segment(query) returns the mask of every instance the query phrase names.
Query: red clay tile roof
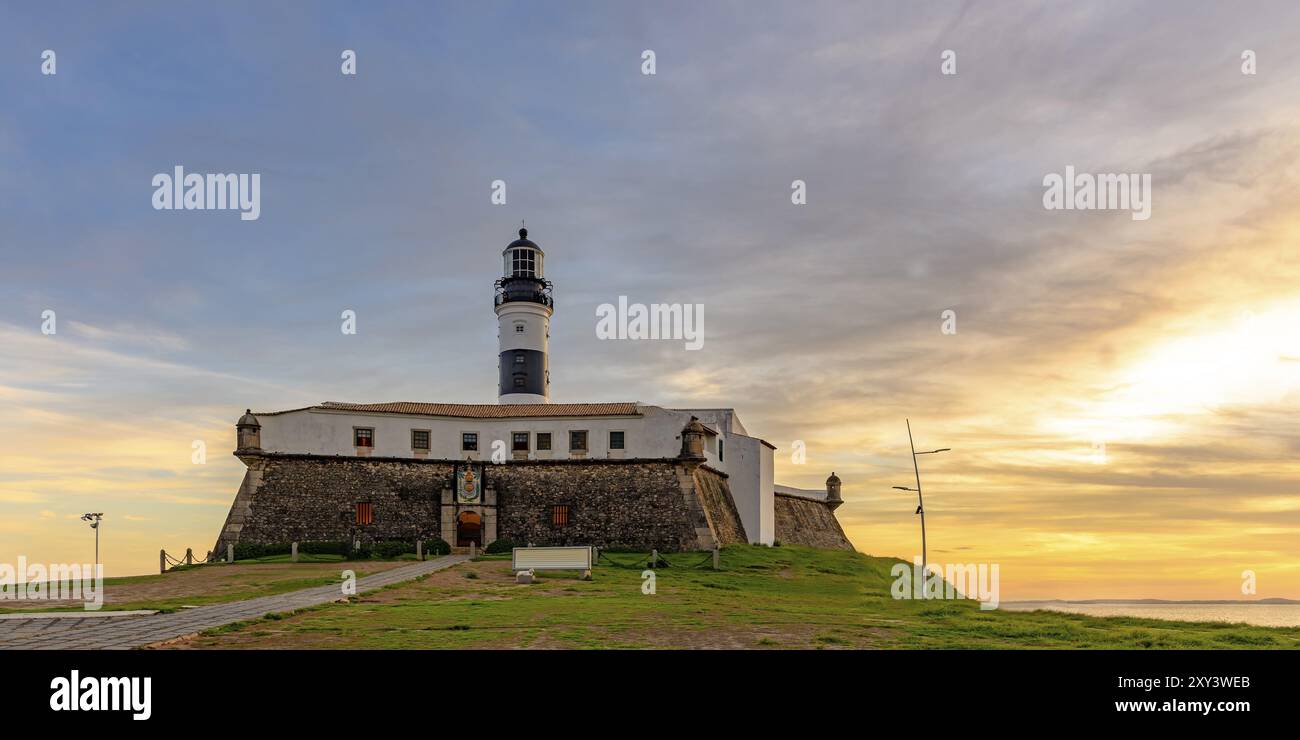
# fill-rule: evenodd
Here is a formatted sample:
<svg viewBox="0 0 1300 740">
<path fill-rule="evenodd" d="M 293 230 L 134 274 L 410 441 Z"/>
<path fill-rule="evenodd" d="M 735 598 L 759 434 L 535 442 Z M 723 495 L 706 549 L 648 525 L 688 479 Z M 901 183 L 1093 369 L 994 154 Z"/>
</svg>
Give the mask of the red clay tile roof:
<svg viewBox="0 0 1300 740">
<path fill-rule="evenodd" d="M 385 413 L 466 418 L 574 417 L 597 416 L 636 416 L 640 414 L 636 403 L 581 403 L 559 404 L 458 404 L 399 402 L 364 404 L 336 402 L 325 402 L 310 409 L 349 411 L 367 413 Z M 276 415 L 284 411 L 258 415 Z"/>
</svg>

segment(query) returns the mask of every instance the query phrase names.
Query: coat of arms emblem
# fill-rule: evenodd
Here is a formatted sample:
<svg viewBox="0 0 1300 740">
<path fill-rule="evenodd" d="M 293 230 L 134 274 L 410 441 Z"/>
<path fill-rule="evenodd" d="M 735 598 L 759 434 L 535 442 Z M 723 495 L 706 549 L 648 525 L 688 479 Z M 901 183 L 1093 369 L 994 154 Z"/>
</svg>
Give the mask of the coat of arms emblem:
<svg viewBox="0 0 1300 740">
<path fill-rule="evenodd" d="M 457 471 L 456 491 L 457 501 L 464 504 L 477 503 L 481 500 L 481 476 L 472 468 L 464 468 Z"/>
</svg>

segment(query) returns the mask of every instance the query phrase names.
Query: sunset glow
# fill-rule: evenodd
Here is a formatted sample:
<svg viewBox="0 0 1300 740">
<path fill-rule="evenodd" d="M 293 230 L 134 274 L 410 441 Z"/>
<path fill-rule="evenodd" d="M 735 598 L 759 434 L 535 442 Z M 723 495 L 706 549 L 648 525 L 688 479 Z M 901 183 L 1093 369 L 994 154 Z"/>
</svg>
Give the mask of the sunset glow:
<svg viewBox="0 0 1300 740">
<path fill-rule="evenodd" d="M 109 576 L 156 572 L 159 553 L 212 548 L 245 471 L 232 454 L 239 415 L 335 401 L 495 402 L 497 329 L 488 300 L 503 241 L 523 220 L 545 236 L 548 272 L 558 286 L 549 337 L 553 402 L 637 401 L 669 407 L 734 407 L 748 429 L 776 446 L 776 482 L 811 489 L 837 473 L 847 502 L 835 512 L 860 552 L 910 559 L 921 551 L 914 496 L 891 487 L 914 485 L 906 419 L 920 449 L 952 448 L 921 459 L 930 561 L 1000 563 L 1003 601 L 1042 598 L 1242 599 L 1243 572 L 1257 574 L 1259 597 L 1300 598 L 1300 57 L 1294 37 L 1300 10 L 1279 10 L 1289 23 L 1222 8 L 1148 18 L 1146 8 L 1082 4 L 1042 9 L 972 2 L 953 15 L 888 4 L 817 15 L 774 4 L 759 24 L 741 8 L 709 3 L 674 25 L 671 48 L 660 21 L 597 4 L 571 24 L 536 18 L 526 33 L 504 9 L 412 21 L 413 9 L 389 8 L 351 22 L 345 43 L 370 50 L 355 81 L 337 79 L 338 28 L 293 25 L 273 6 L 185 21 L 212 33 L 191 40 L 124 9 L 102 28 L 32 16 L 0 29 L 6 109 L 0 119 L 0 560 L 89 561 L 94 542 L 81 514 L 104 511 L 101 548 Z M 151 176 L 178 166 L 262 172 L 260 217 L 152 209 Z M 598 339 L 596 308 L 620 299 L 705 305 L 703 346 Z M 1043 176 L 1066 169 L 1151 174 L 1150 215 L 1043 208 Z M 626 53 L 660 41 L 660 73 L 647 82 Z M 54 81 L 33 74 L 45 44 L 69 49 Z M 946 45 L 963 54 L 956 81 L 936 72 Z M 1239 72 L 1243 38 L 1260 52 L 1260 75 Z M 492 205 L 488 187 L 498 176 L 511 182 L 509 203 Z M 356 311 L 356 336 L 339 333 L 342 311 Z M 807 205 L 790 203 L 793 180 L 807 182 Z M 41 333 L 44 310 L 57 311 L 58 333 Z M 955 311 L 956 334 L 941 331 L 942 311 Z"/>
</svg>

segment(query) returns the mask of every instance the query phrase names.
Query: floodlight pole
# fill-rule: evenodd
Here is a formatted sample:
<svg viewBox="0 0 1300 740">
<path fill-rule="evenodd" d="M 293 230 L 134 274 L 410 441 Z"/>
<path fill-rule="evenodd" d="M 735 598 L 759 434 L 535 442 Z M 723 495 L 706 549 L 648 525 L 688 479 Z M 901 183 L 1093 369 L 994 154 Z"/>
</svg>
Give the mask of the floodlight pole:
<svg viewBox="0 0 1300 740">
<path fill-rule="evenodd" d="M 95 532 L 95 565 L 99 566 L 99 530 L 103 514 L 101 513 L 86 513 L 80 518 L 84 521 L 88 522 L 91 527 Z"/>
<path fill-rule="evenodd" d="M 921 521 L 922 543 L 922 577 L 924 577 L 928 560 L 926 541 L 925 521 L 923 501 L 917 456 L 923 454 L 935 454 L 950 451 L 950 448 L 942 448 L 920 452 L 916 452 L 910 425 L 910 420 L 906 420 L 909 439 L 909 445 L 913 459 L 916 488 L 912 489 L 900 486 L 894 486 L 895 489 L 910 491 L 915 490 L 918 495 L 918 507 L 916 513 L 920 515 Z"/>
<path fill-rule="evenodd" d="M 918 511 L 920 515 L 923 553 L 921 577 L 924 579 L 926 575 L 927 556 L 925 522 L 924 508 L 919 475 L 919 467 L 916 457 L 916 453 L 910 426 L 910 419 L 906 420 L 913 463 L 918 495 Z"/>
</svg>

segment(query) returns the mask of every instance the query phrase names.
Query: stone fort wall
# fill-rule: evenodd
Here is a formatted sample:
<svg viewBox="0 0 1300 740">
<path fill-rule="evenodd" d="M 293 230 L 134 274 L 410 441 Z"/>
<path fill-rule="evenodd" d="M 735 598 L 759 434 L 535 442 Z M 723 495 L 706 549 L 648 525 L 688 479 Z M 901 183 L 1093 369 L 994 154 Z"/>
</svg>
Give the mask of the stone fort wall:
<svg viewBox="0 0 1300 740">
<path fill-rule="evenodd" d="M 485 465 L 483 485 L 494 508 L 496 537 L 539 545 L 576 544 L 671 551 L 704 549 L 748 541 L 724 474 L 699 463 L 675 460 L 591 460 L 521 461 Z M 410 540 L 444 536 L 445 493 L 454 486 L 454 461 L 399 458 L 358 458 L 240 451 L 239 456 L 248 468 L 214 550 L 223 553 L 227 543 L 249 542 Z M 551 514 L 554 505 L 570 506 L 569 526 L 552 527 Z M 373 523 L 356 525 L 356 503 L 373 504 Z"/>
<path fill-rule="evenodd" d="M 775 538 L 783 544 L 794 544 L 826 549 L 854 550 L 852 543 L 848 539 L 830 507 L 825 502 L 779 493 L 774 494 L 775 521 Z"/>
<path fill-rule="evenodd" d="M 705 466 L 700 466 L 695 469 L 693 476 L 695 489 L 698 493 L 709 527 L 722 544 L 747 543 L 748 539 L 727 483 L 727 476 Z"/>
</svg>

